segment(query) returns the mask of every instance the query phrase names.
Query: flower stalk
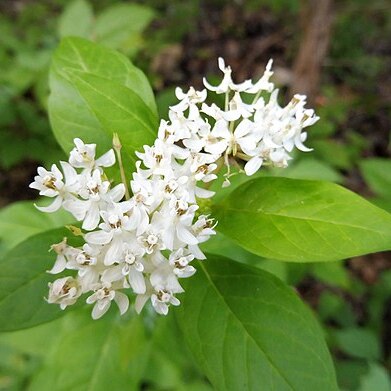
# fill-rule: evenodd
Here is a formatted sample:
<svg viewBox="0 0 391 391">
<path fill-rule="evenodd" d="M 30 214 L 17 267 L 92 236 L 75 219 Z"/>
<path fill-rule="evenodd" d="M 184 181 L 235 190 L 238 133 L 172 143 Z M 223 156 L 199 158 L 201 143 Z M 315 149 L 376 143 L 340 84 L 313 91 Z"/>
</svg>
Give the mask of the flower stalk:
<svg viewBox="0 0 391 391">
<path fill-rule="evenodd" d="M 125 188 L 125 196 L 126 200 L 130 200 L 130 195 L 125 172 L 122 160 L 121 152 L 122 146 L 119 137 L 117 133 L 113 133 L 113 139 L 112 144 L 117 157 L 122 183 L 124 184 Z"/>
</svg>

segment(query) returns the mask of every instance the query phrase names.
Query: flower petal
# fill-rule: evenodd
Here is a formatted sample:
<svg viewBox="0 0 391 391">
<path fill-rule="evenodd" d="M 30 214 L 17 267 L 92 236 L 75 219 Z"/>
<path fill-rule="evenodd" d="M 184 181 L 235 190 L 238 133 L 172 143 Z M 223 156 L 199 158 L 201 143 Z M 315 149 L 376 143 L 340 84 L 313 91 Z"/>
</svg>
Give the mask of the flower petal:
<svg viewBox="0 0 391 391">
<path fill-rule="evenodd" d="M 146 286 L 144 277 L 142 272 L 137 271 L 135 268 L 131 268 L 131 269 L 129 273 L 129 282 L 135 294 L 144 294 L 146 291 Z"/>
<path fill-rule="evenodd" d="M 101 231 L 90 232 L 85 235 L 85 239 L 88 243 L 92 244 L 101 245 L 107 244 L 112 240 L 113 234 L 112 232 L 108 232 L 100 230 Z"/>
<path fill-rule="evenodd" d="M 114 300 L 118 306 L 121 315 L 122 315 L 128 310 L 129 306 L 129 300 L 128 296 L 121 292 L 117 291 L 116 290 Z"/>
<path fill-rule="evenodd" d="M 247 162 L 244 168 L 245 170 L 246 175 L 250 176 L 257 172 L 262 165 L 263 161 L 263 159 L 258 156 L 255 156 Z"/>
<path fill-rule="evenodd" d="M 115 150 L 111 149 L 95 161 L 96 165 L 96 166 L 109 167 L 115 164 L 115 156 L 114 151 Z"/>
<path fill-rule="evenodd" d="M 56 211 L 61 207 L 62 203 L 63 200 L 61 196 L 57 196 L 59 197 L 56 197 L 53 203 L 46 207 L 41 207 L 35 204 L 35 207 L 42 212 L 48 213 L 52 213 Z"/>
<path fill-rule="evenodd" d="M 92 202 L 90 207 L 87 212 L 84 220 L 82 226 L 82 228 L 89 231 L 93 230 L 98 226 L 100 219 L 99 209 L 97 204 L 94 202 Z"/>
</svg>

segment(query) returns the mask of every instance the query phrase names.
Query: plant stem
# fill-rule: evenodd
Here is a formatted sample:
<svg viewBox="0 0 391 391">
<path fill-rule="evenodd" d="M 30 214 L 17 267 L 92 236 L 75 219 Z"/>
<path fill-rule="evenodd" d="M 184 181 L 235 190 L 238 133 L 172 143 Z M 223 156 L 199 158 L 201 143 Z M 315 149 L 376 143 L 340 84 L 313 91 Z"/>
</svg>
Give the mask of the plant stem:
<svg viewBox="0 0 391 391">
<path fill-rule="evenodd" d="M 241 152 L 236 152 L 236 156 L 237 156 L 241 159 L 247 161 L 249 161 L 251 157 L 250 157 L 247 155 Z"/>
<path fill-rule="evenodd" d="M 252 102 L 253 105 L 257 102 L 262 92 L 262 90 L 260 91 L 258 91 L 254 98 Z"/>
<path fill-rule="evenodd" d="M 126 201 L 130 199 L 129 187 L 128 189 L 127 181 L 124 169 L 122 160 L 121 151 L 122 146 L 121 144 L 117 133 L 113 133 L 113 147 L 117 156 L 119 166 L 120 170 L 121 180 L 125 187 L 125 195 Z"/>
</svg>

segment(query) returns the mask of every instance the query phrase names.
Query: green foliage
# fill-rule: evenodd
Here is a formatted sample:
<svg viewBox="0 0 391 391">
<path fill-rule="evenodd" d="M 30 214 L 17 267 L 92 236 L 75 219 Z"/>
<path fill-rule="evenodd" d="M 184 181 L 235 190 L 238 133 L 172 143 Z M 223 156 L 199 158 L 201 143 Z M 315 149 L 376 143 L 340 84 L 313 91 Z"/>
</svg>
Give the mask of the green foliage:
<svg viewBox="0 0 391 391">
<path fill-rule="evenodd" d="M 60 338 L 56 339 L 49 352 L 45 357 L 45 361 L 39 372 L 34 376 L 28 390 L 84 390 L 88 389 L 95 390 L 106 390 L 110 388 L 114 390 L 137 390 L 146 356 L 145 345 L 144 327 L 139 317 L 133 316 L 132 320 L 110 316 L 98 322 L 91 322 L 90 313 L 78 311 L 65 318 L 63 322 L 63 331 Z"/>
<path fill-rule="evenodd" d="M 63 210 L 60 210 L 55 213 L 45 214 L 39 211 L 34 207 L 33 202 L 27 201 L 14 203 L 0 210 L 0 256 L 15 246 L 29 237 L 43 231 L 73 223 L 74 219 L 69 213 Z"/>
<path fill-rule="evenodd" d="M 335 331 L 334 333 L 334 337 L 339 348 L 344 352 L 348 354 L 353 357 L 374 360 L 380 359 L 380 346 L 375 334 L 369 330 L 361 328 L 344 328 L 346 329 Z"/>
<path fill-rule="evenodd" d="M 342 262 L 328 262 L 326 263 L 317 263 L 311 266 L 311 271 L 312 275 L 316 277 L 320 281 L 332 286 L 337 286 L 346 289 L 350 289 L 350 279 L 347 271 L 344 266 Z"/>
<path fill-rule="evenodd" d="M 174 316 L 162 317 L 155 320 L 153 335 L 151 336 L 148 362 L 145 367 L 144 382 L 149 385 L 148 389 L 159 390 L 171 389 L 181 391 L 193 390 L 196 391 L 211 391 L 212 389 L 205 381 L 204 376 L 200 370 L 195 366 L 193 358 L 183 342 L 183 339 Z"/>
<path fill-rule="evenodd" d="M 58 33 L 61 38 L 68 36 L 76 36 L 80 37 L 89 38 L 91 35 L 92 26 L 94 22 L 93 10 L 90 3 L 85 0 L 76 0 L 69 3 L 62 14 L 59 19 L 58 28 Z"/>
<path fill-rule="evenodd" d="M 98 42 L 108 47 L 119 50 L 128 56 L 134 56 L 143 45 L 141 32 L 147 27 L 154 17 L 154 13 L 151 8 L 137 4 L 115 4 L 105 9 L 95 17 L 91 4 L 85 0 L 76 0 L 69 3 L 65 9 L 59 21 L 59 35 L 62 39 L 67 36 L 76 36 L 90 39 Z"/>
<path fill-rule="evenodd" d="M 124 317 L 114 316 L 113 312 L 99 322 L 91 322 L 89 311 L 77 310 L 53 322 L 25 330 L 3 333 L 0 337 L 0 349 L 6 349 L 15 355 L 21 354 L 35 364 L 34 370 L 24 374 L 28 377 L 28 390 L 84 390 L 88 389 L 101 390 L 111 388 L 115 390 L 137 390 L 139 385 L 149 352 L 145 334 L 145 328 L 140 317 Z M 6 357 L 0 353 L 0 366 L 6 363 Z"/>
<path fill-rule="evenodd" d="M 267 176 L 271 176 L 270 175 L 296 179 L 321 180 L 339 183 L 343 182 L 343 176 L 339 172 L 323 161 L 310 157 L 306 157 L 291 165 L 282 171 L 280 168 L 275 168 L 268 171 L 263 175 Z"/>
<path fill-rule="evenodd" d="M 359 87 L 365 90 L 369 93 L 375 93 L 373 87 L 375 78 L 379 75 L 379 73 L 389 65 L 387 56 L 382 56 L 373 49 L 379 42 L 383 36 L 386 37 L 391 33 L 391 15 L 388 11 L 388 4 L 383 0 L 375 0 L 371 2 L 345 1 L 342 5 L 342 7 L 335 20 L 334 27 L 334 35 L 339 38 L 331 41 L 330 56 L 332 59 L 333 71 L 342 81 L 355 87 Z M 360 45 L 355 45 L 351 42 L 360 42 Z M 379 29 L 383 33 L 379 36 Z"/>
<path fill-rule="evenodd" d="M 391 200 L 391 159 L 382 159 L 378 158 L 376 159 L 366 159 L 360 164 L 361 170 L 365 180 L 369 186 L 372 191 L 377 195 L 386 199 Z"/>
<path fill-rule="evenodd" d="M 70 152 L 75 137 L 80 137 L 86 142 L 95 142 L 98 146 L 98 151 L 103 152 L 111 147 L 114 132 L 118 133 L 123 146 L 127 164 L 135 159 L 134 151 L 142 149 L 142 145 L 152 143 L 155 137 L 157 126 L 156 109 L 152 92 L 147 80 L 143 73 L 132 65 L 128 59 L 119 53 L 80 38 L 65 38 L 55 54 L 53 60 L 50 80 L 51 92 L 49 100 L 49 113 L 54 133 L 65 151 Z"/>
<path fill-rule="evenodd" d="M 150 8 L 136 4 L 118 4 L 104 10 L 97 18 L 94 33 L 97 41 L 112 48 L 119 50 L 129 56 L 134 56 L 143 45 L 141 33 L 149 24 L 152 20 L 154 16 L 154 12 Z"/>
<path fill-rule="evenodd" d="M 128 56 L 136 54 L 144 45 L 142 33 L 154 17 L 154 13 L 150 7 L 134 4 L 114 4 L 101 10 L 99 6 L 94 2 L 99 11 L 95 17 L 92 3 L 85 0 L 77 0 L 70 2 L 63 0 L 57 0 L 58 6 L 67 5 L 58 19 L 53 9 L 53 4 L 33 4 L 24 4 L 16 24 L 4 16 L 0 16 L 0 64 L 2 71 L 0 78 L 0 156 L 0 167 L 9 168 L 24 160 L 29 159 L 46 163 L 57 160 L 61 153 L 51 133 L 46 114 L 48 90 L 48 75 L 50 58 L 57 43 L 56 28 L 58 37 L 75 36 L 87 38 L 101 43 L 110 48 L 118 49 Z M 154 101 L 150 99 L 148 103 L 154 106 Z M 146 83 L 139 80 L 142 86 Z"/>
<path fill-rule="evenodd" d="M 214 206 L 214 214 L 220 222 L 217 229 L 248 250 L 265 257 L 288 261 L 303 262 L 332 261 L 376 251 L 391 249 L 391 216 L 350 191 L 328 182 L 305 181 L 282 178 L 262 178 L 249 181 L 235 190 L 228 198 Z"/>
<path fill-rule="evenodd" d="M 47 294 L 47 287 L 49 282 L 53 280 L 52 276 L 46 272 L 52 268 L 55 257 L 55 253 L 48 252 L 51 244 L 60 242 L 66 236 L 70 236 L 67 229 L 62 228 L 38 234 L 21 243 L 9 252 L 4 255 L 0 261 L 1 268 L 0 281 L 0 317 L 2 320 L 0 327 L 1 331 L 15 330 L 29 327 L 52 320 L 65 314 L 56 306 L 48 305 L 44 298 Z M 71 238 L 70 243 L 80 244 L 79 238 Z"/>
<path fill-rule="evenodd" d="M 181 329 L 188 344 L 196 359 L 215 389 L 228 390 L 326 390 L 337 390 L 332 363 L 323 340 L 322 332 L 310 312 L 293 292 L 279 280 L 266 272 L 240 264 L 219 256 L 209 255 L 206 263 L 198 263 L 198 273 L 185 285 L 186 291 L 182 305 L 176 313 Z"/>
<path fill-rule="evenodd" d="M 371 362 L 369 371 L 362 379 L 361 385 L 358 391 L 387 391 L 391 390 L 391 383 L 389 375 L 385 369 L 379 365 Z"/>
</svg>

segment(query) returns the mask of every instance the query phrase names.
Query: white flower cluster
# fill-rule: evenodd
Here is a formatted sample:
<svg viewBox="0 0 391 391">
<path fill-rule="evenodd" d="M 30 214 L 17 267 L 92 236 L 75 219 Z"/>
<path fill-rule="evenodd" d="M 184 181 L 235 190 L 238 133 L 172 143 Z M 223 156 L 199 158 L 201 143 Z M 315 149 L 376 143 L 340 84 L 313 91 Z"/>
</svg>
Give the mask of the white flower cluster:
<svg viewBox="0 0 391 391">
<path fill-rule="evenodd" d="M 87 293 L 87 303 L 94 304 L 92 318 L 99 318 L 107 311 L 114 299 L 122 315 L 129 308 L 129 298 L 120 290 L 129 289 L 136 295 L 135 308 L 138 313 L 149 299 L 157 313 L 167 314 L 169 305 L 180 305 L 176 295 L 184 291 L 179 280 L 193 275 L 196 270 L 190 263 L 195 259 L 206 259 L 198 245 L 215 233 L 213 219 L 199 213 L 198 199 L 211 197 L 214 193 L 208 189 L 209 183 L 216 178 L 217 169 L 225 164 L 227 168 L 225 184 L 229 184 L 230 165 L 245 162 L 244 169 L 247 175 L 252 175 L 264 164 L 285 167 L 295 146 L 304 151 L 308 150 L 303 144 L 307 134 L 301 130 L 318 120 L 313 111 L 305 108 L 305 97 L 297 94 L 285 108 L 277 103 L 277 92 L 269 79 L 272 74 L 270 61 L 263 76 L 254 84 L 250 79 L 238 85 L 232 81 L 231 70 L 220 57 L 219 66 L 224 74 L 221 84 L 215 87 L 204 80 L 205 89 L 197 92 L 192 86 L 186 94 L 178 87 L 176 93 L 179 103 L 169 109 L 169 121 L 161 120 L 154 146 L 144 146 L 144 152 L 136 153 L 139 158 L 130 185 L 133 196 L 125 197 L 128 184 L 122 183 L 112 187 L 102 168 L 115 165 L 115 154 L 112 149 L 95 161 L 95 144 L 85 144 L 79 139 L 74 139 L 75 147 L 70 154 L 69 162 L 60 162 L 62 171 L 54 164 L 49 172 L 40 166 L 31 187 L 40 191 L 40 195 L 55 198 L 50 206 L 38 208 L 45 212 L 54 212 L 62 206 L 82 223 L 85 244 L 79 249 L 68 245 L 66 239 L 51 247 L 57 254 L 57 260 L 50 273 L 57 274 L 67 269 L 76 271 L 74 276 L 60 278 L 49 285 L 48 303 L 58 303 L 62 309 L 75 303 L 82 294 Z M 207 90 L 225 95 L 225 108 L 220 108 L 215 104 L 207 105 Z M 245 97 L 251 97 L 251 103 L 244 103 Z M 270 97 L 266 102 L 264 94 Z"/>
</svg>

